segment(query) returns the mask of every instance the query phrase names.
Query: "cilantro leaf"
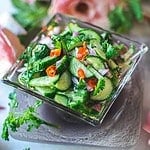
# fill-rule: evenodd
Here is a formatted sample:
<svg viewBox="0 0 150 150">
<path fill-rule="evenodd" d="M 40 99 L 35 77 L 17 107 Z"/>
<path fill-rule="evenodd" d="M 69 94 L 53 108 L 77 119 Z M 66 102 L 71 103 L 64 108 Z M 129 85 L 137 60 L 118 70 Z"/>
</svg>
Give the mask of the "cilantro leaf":
<svg viewBox="0 0 150 150">
<path fill-rule="evenodd" d="M 104 78 L 100 78 L 102 79 L 99 79 L 94 91 L 93 95 L 97 95 L 101 89 L 102 90 L 103 90 L 105 86 L 105 82 Z"/>
<path fill-rule="evenodd" d="M 106 56 L 108 59 L 118 56 L 118 52 L 117 52 L 116 48 L 109 44 L 107 48 L 106 55 Z"/>
<path fill-rule="evenodd" d="M 79 90 L 86 89 L 86 84 L 85 80 L 81 79 L 79 79 L 79 83 L 77 85 L 76 89 Z"/>
<path fill-rule="evenodd" d="M 17 96 L 15 91 L 11 93 L 10 92 L 8 99 L 9 97 L 10 101 L 8 105 L 11 107 L 9 108 L 17 108 L 18 107 Z"/>
<path fill-rule="evenodd" d="M 118 54 L 119 54 L 117 50 L 119 46 L 118 44 L 118 46 L 114 45 L 114 46 L 111 44 L 107 42 L 109 41 L 105 40 L 101 45 L 102 45 L 102 48 L 106 55 L 106 56 L 108 59 L 118 56 Z M 120 45 L 120 47 L 121 47 L 121 46 Z"/>
</svg>

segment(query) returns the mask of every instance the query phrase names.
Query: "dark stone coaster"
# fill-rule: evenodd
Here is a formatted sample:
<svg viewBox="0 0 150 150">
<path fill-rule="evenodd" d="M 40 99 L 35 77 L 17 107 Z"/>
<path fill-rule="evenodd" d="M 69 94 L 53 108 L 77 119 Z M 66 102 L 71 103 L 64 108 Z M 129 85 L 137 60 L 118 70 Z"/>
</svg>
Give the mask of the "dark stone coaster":
<svg viewBox="0 0 150 150">
<path fill-rule="evenodd" d="M 142 101 L 143 97 L 143 85 L 141 76 L 141 72 L 142 67 L 138 67 L 132 76 L 132 77 L 123 90 L 115 102 L 113 106 L 110 110 L 101 126 L 94 127 L 82 122 L 82 121 L 78 120 L 67 115 L 53 107 L 48 104 L 44 103 L 39 109 L 39 116 L 49 122 L 51 122 L 59 125 L 61 129 L 57 129 L 43 125 L 39 129 L 35 129 L 31 132 L 26 132 L 26 126 L 21 127 L 16 133 L 11 133 L 12 137 L 21 140 L 37 142 L 52 143 L 60 143 L 77 144 L 110 147 L 121 147 L 123 148 L 132 146 L 136 144 L 138 140 L 140 135 L 141 123 Z M 35 98 L 21 91 L 17 91 L 17 98 L 19 101 L 19 106 L 16 111 L 19 112 L 23 111 L 23 109 L 34 103 L 37 98 Z"/>
</svg>

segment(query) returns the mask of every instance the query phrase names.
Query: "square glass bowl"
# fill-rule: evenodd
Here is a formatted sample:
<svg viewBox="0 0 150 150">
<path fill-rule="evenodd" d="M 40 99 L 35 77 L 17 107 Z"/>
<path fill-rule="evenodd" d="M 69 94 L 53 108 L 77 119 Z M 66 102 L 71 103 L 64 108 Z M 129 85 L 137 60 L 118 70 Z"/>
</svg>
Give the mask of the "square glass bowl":
<svg viewBox="0 0 150 150">
<path fill-rule="evenodd" d="M 100 101 L 96 101 L 98 111 L 94 110 L 93 109 L 92 115 L 83 111 L 77 110 L 73 108 L 68 107 L 54 100 L 51 95 L 49 96 L 45 96 L 33 88 L 28 87 L 28 85 L 24 85 L 22 84 L 18 81 L 18 77 L 20 73 L 24 68 L 24 60 L 22 60 L 18 59 L 16 62 L 8 72 L 3 78 L 3 82 L 27 93 L 38 98 L 39 99 L 52 105 L 58 109 L 63 111 L 63 113 L 66 113 L 72 116 L 82 120 L 92 125 L 97 125 L 101 124 L 109 110 L 114 102 L 117 103 L 117 98 L 123 88 L 130 78 L 137 65 L 140 61 L 144 53 L 147 52 L 148 48 L 144 43 L 140 43 L 136 41 L 131 40 L 121 35 L 108 31 L 96 26 L 81 21 L 71 17 L 60 14 L 56 14 L 56 15 L 52 17 L 46 28 L 43 28 L 39 34 L 31 42 L 28 47 L 25 51 L 26 52 L 28 51 L 30 47 L 34 47 L 37 43 L 41 43 L 43 34 L 47 33 L 47 30 L 49 30 L 48 34 L 53 34 L 50 29 L 52 26 L 56 26 L 55 31 L 55 33 L 60 32 L 59 30 L 60 30 L 70 23 L 76 24 L 81 27 L 95 31 L 98 34 L 106 33 L 110 33 L 113 40 L 113 42 L 125 44 L 124 45 L 129 48 L 132 44 L 134 47 L 134 51 L 130 58 L 131 63 L 125 71 L 126 72 L 122 73 L 119 81 L 117 85 L 114 89 L 110 96 L 106 100 Z M 51 46 L 51 45 L 50 41 L 47 42 L 45 41 L 47 45 Z M 76 37 L 78 33 L 74 33 Z M 61 28 L 57 28 L 57 26 L 61 27 Z M 30 52 L 32 53 L 33 48 Z M 52 35 L 47 35 L 50 36 Z"/>
</svg>

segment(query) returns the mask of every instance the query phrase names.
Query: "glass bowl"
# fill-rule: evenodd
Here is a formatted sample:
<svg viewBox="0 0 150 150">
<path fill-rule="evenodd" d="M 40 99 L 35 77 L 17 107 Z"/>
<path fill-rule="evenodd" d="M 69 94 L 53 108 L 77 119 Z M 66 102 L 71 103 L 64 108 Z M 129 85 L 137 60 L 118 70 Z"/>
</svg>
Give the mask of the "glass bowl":
<svg viewBox="0 0 150 150">
<path fill-rule="evenodd" d="M 91 29 L 95 31 L 99 34 L 106 32 L 111 34 L 113 41 L 117 42 L 122 43 L 128 47 L 129 47 L 134 44 L 135 50 L 130 59 L 132 62 L 130 66 L 121 77 L 121 78 L 115 89 L 115 90 L 112 95 L 108 98 L 106 102 L 105 101 L 101 102 L 103 103 L 102 108 L 96 117 L 91 117 L 90 115 L 76 111 L 73 109 L 67 107 L 55 101 L 53 100 L 55 99 L 48 97 L 50 96 L 44 96 L 38 92 L 33 89 L 21 84 L 18 80 L 18 76 L 20 71 L 24 64 L 24 61 L 19 59 L 16 62 L 3 78 L 3 82 L 14 87 L 40 99 L 52 105 L 63 112 L 62 114 L 68 114 L 79 119 L 88 123 L 94 126 L 99 125 L 102 123 L 106 115 L 112 106 L 114 102 L 117 103 L 117 98 L 124 87 L 125 85 L 131 77 L 131 76 L 137 65 L 140 61 L 143 55 L 143 54 L 147 52 L 148 48 L 144 43 L 140 43 L 127 38 L 121 35 L 105 30 L 101 28 L 85 22 L 83 22 L 74 18 L 60 14 L 55 14 L 57 15 L 53 16 L 47 26 L 48 26 L 52 24 L 56 24 L 60 26 L 61 27 L 63 27 L 69 23 L 73 23 L 77 24 L 81 27 Z M 39 43 L 41 36 L 42 33 L 46 30 L 43 28 L 40 33 L 36 36 L 29 46 L 34 44 L 35 43 Z"/>
</svg>

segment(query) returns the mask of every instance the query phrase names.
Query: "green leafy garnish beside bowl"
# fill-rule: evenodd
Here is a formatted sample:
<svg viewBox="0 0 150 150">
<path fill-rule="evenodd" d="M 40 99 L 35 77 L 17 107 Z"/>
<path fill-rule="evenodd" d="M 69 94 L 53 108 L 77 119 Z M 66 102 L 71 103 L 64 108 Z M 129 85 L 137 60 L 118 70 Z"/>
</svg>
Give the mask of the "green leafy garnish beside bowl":
<svg viewBox="0 0 150 150">
<path fill-rule="evenodd" d="M 58 126 L 54 124 L 50 123 L 47 122 L 38 117 L 37 109 L 42 105 L 42 101 L 37 100 L 32 106 L 30 106 L 27 108 L 22 112 L 19 113 L 14 109 L 18 108 L 19 102 L 17 99 L 17 96 L 15 91 L 11 93 L 10 92 L 9 97 L 10 100 L 9 105 L 11 110 L 8 115 L 3 124 L 3 128 L 1 137 L 5 140 L 9 140 L 10 131 L 11 132 L 17 132 L 20 127 L 26 124 L 28 125 L 27 130 L 28 131 L 30 131 L 35 128 L 37 129 L 38 128 L 43 124 L 48 126 L 58 128 Z"/>
</svg>

